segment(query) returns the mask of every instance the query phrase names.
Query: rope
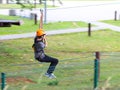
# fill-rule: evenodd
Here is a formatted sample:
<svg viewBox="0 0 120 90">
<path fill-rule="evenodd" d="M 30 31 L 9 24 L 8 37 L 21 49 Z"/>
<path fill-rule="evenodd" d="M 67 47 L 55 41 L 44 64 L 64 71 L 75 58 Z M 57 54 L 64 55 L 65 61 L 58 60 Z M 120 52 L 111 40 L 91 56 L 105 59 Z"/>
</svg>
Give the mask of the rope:
<svg viewBox="0 0 120 90">
<path fill-rule="evenodd" d="M 70 68 L 76 66 L 80 66 L 80 67 L 85 69 L 86 68 L 82 66 L 87 66 L 85 65 L 90 66 L 91 66 L 92 69 L 93 67 L 93 61 L 92 60 L 86 61 L 80 61 L 81 58 L 87 58 L 91 57 L 89 58 L 93 57 L 93 55 L 89 55 L 89 56 L 84 56 L 80 58 L 69 58 L 61 60 L 57 67 L 60 69 L 61 68 L 68 68 L 69 67 Z M 33 67 L 31 67 L 26 70 L 22 70 L 21 74 L 22 73 L 23 74 L 35 73 L 39 72 L 43 72 L 43 69 L 45 72 L 46 68 L 47 67 L 42 67 L 42 69 L 36 68 L 38 69 L 34 68 L 34 70 Z M 4 64 L 0 65 L 1 66 L 3 66 L 1 67 L 6 66 L 28 66 L 41 64 L 41 62 L 38 62 L 38 61 L 34 63 L 19 64 L 13 64 L 5 65 L 7 64 L 2 65 Z M 108 61 L 114 61 L 112 60 L 115 59 L 113 60 L 117 60 L 117 59 L 113 58 L 113 59 L 109 59 L 111 58 L 109 57 L 105 58 L 107 59 L 101 59 L 100 62 L 102 63 L 106 63 L 104 62 L 108 63 Z M 20 75 L 20 70 L 19 72 L 6 72 L 9 73 L 10 75 L 14 75 L 12 74 L 17 75 L 19 73 Z M 102 53 L 102 57 L 104 55 L 109 55 L 107 54 Z M 66 64 L 62 64 L 67 62 L 64 61 L 68 61 L 68 60 L 70 61 Z M 112 55 L 113 55 L 113 53 L 111 54 L 110 52 L 109 56 Z M 28 69 L 32 69 L 32 70 L 28 70 Z M 118 59 L 119 60 L 120 60 L 119 57 Z M 115 54 L 116 56 L 116 53 Z"/>
<path fill-rule="evenodd" d="M 6 72 L 9 76 L 14 76 L 19 74 L 19 75 L 26 75 L 26 74 L 38 73 L 39 72 L 39 73 L 45 72 L 46 71 L 46 69 L 48 66 L 42 67 L 42 69 L 39 68 L 34 68 L 34 69 L 29 70 L 27 69 L 27 70 L 22 70 L 22 71 L 15 71 L 15 72 L 11 72 L 9 71 L 9 72 Z M 61 68 L 68 68 L 68 67 L 71 68 L 75 66 L 79 66 L 81 69 L 84 68 L 84 69 L 88 69 L 87 67 L 85 68 L 85 67 L 81 67 L 87 65 L 87 66 L 91 66 L 91 68 L 93 68 L 92 62 L 90 63 L 90 62 L 83 62 L 83 63 L 78 63 L 77 61 L 76 63 L 73 64 L 72 62 L 71 64 L 67 64 L 67 65 L 59 65 L 59 66 L 57 66 L 57 69 L 61 69 Z M 90 69 L 90 68 L 89 68 Z M 63 70 L 63 69 L 62 70 Z"/>
<path fill-rule="evenodd" d="M 43 64 L 45 62 L 39 62 L 37 61 L 36 63 L 32 63 L 20 64 L 11 64 L 5 65 L 7 64 L 1 64 L 0 66 L 21 66 L 34 65 L 39 64 Z M 63 61 L 70 60 L 68 61 L 73 60 L 78 60 L 82 58 L 66 58 L 68 59 L 64 59 L 59 62 L 65 62 Z M 87 57 L 82 57 L 85 58 L 89 58 Z"/>
<path fill-rule="evenodd" d="M 32 65 L 43 64 L 45 62 L 38 62 L 38 61 L 34 63 L 30 63 L 18 64 L 7 64 L 9 65 L 4 64 L 0 64 L 0 66 L 28 66 Z M 72 60 L 76 61 L 74 60 L 79 60 L 83 58 L 92 58 L 94 56 L 95 58 L 95 54 L 87 56 L 83 56 L 79 58 L 69 58 L 61 60 L 60 61 L 60 62 L 64 62 L 69 60 L 70 61 L 74 61 Z M 113 52 L 109 54 L 105 54 L 103 53 L 105 52 L 101 53 L 101 57 L 103 56 L 112 56 L 113 58 L 113 56 L 117 57 L 116 56 L 119 58 L 115 59 L 114 57 L 114 60 L 119 60 L 120 55 L 119 55 L 114 54 L 116 55 L 112 54 L 115 52 Z M 100 60 L 104 60 L 104 61 L 108 59 L 111 60 L 111 57 L 108 57 L 105 59 L 100 58 L 102 59 Z M 112 58 L 112 60 L 113 60 L 113 59 Z M 81 62 L 81 61 L 80 60 L 80 62 Z"/>
</svg>

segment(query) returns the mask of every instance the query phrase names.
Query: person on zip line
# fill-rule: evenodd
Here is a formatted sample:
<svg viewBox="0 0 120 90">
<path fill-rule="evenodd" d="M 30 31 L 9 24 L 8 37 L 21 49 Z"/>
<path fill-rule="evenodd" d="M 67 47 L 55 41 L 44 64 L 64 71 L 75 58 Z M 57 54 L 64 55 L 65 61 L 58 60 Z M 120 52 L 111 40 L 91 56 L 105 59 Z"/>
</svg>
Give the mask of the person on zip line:
<svg viewBox="0 0 120 90">
<path fill-rule="evenodd" d="M 39 61 L 39 62 L 43 62 L 50 63 L 50 64 L 46 73 L 45 72 L 45 76 L 51 79 L 53 78 L 57 78 L 56 77 L 53 73 L 56 67 L 56 66 L 58 63 L 59 62 L 58 59 L 51 57 L 45 54 L 44 49 L 47 45 L 46 37 L 46 33 L 44 32 L 42 28 L 43 28 L 43 12 L 44 11 L 40 10 L 41 14 L 40 19 L 40 24 L 39 28 L 36 32 L 36 35 L 34 39 L 34 45 L 33 43 L 32 47 L 34 50 L 34 55 L 35 59 Z"/>
</svg>

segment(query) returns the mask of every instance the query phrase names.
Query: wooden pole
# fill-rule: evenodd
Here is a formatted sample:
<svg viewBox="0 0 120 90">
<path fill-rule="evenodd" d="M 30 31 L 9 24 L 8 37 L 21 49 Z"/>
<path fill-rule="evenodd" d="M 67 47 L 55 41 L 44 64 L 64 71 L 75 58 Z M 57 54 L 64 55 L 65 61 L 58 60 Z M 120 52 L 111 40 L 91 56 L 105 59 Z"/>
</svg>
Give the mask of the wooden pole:
<svg viewBox="0 0 120 90">
<path fill-rule="evenodd" d="M 98 78 L 100 78 L 100 52 L 96 52 L 96 58 L 98 61 Z"/>
<path fill-rule="evenodd" d="M 117 18 L 117 11 L 115 11 L 114 19 L 116 22 Z"/>
<path fill-rule="evenodd" d="M 37 14 L 34 14 L 34 23 L 36 26 L 37 22 Z"/>
<path fill-rule="evenodd" d="M 91 36 L 91 23 L 88 23 L 88 36 Z"/>
</svg>

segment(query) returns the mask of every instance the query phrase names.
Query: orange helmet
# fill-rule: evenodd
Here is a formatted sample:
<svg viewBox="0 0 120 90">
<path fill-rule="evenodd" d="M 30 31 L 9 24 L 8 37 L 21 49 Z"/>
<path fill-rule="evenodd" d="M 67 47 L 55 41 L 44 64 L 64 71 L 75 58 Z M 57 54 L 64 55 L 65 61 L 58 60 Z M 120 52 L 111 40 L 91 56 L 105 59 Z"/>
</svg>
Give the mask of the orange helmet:
<svg viewBox="0 0 120 90">
<path fill-rule="evenodd" d="M 36 32 L 36 36 L 40 36 L 45 35 L 45 33 L 42 29 L 38 29 Z"/>
</svg>

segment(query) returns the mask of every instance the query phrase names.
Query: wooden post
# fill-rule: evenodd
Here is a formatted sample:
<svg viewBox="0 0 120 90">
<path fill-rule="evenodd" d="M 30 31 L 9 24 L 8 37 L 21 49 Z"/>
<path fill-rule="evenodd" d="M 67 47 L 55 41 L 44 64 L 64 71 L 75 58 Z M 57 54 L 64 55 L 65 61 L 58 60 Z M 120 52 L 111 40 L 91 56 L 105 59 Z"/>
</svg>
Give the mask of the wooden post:
<svg viewBox="0 0 120 90">
<path fill-rule="evenodd" d="M 91 23 L 88 23 L 88 36 L 91 36 Z"/>
<path fill-rule="evenodd" d="M 96 52 L 96 58 L 98 61 L 98 79 L 100 76 L 100 52 Z"/>
<path fill-rule="evenodd" d="M 37 14 L 35 14 L 34 17 L 34 23 L 36 26 L 37 22 Z"/>
<path fill-rule="evenodd" d="M 117 18 L 117 11 L 115 11 L 114 19 L 116 22 Z"/>
<path fill-rule="evenodd" d="M 120 14 L 119 16 L 119 21 L 120 19 Z"/>
</svg>

